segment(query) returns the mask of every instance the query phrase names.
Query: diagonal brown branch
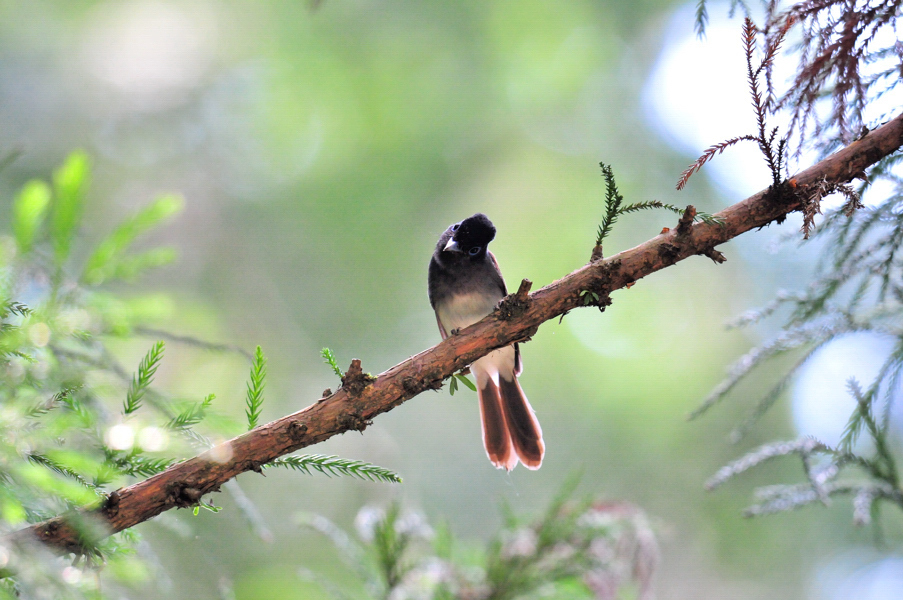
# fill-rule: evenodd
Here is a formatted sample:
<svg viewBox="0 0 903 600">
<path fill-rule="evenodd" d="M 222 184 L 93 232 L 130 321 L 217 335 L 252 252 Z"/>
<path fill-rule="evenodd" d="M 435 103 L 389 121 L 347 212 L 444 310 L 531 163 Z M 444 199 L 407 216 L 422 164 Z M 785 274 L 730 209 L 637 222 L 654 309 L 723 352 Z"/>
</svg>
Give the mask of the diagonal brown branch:
<svg viewBox="0 0 903 600">
<path fill-rule="evenodd" d="M 849 181 L 864 174 L 865 169 L 903 146 L 903 114 L 800 174 L 778 188 L 760 192 L 716 214 L 721 224 L 703 222 L 664 233 L 642 244 L 606 259 L 595 261 L 529 295 L 526 281 L 517 294 L 507 297 L 496 312 L 437 345 L 389 369 L 374 380 L 363 374 L 358 360 L 353 363 L 339 391 L 298 412 L 259 427 L 150 478 L 114 492 L 101 509 L 84 509 L 76 515 L 65 515 L 25 528 L 6 537 L 6 544 L 36 539 L 63 551 L 81 551 L 96 540 L 80 538 L 78 531 L 71 523 L 93 518 L 103 525 L 101 537 L 127 529 L 172 508 L 195 506 L 202 496 L 215 491 L 238 474 L 253 470 L 276 458 L 350 430 L 364 430 L 372 419 L 424 391 L 440 387 L 442 381 L 493 349 L 530 338 L 542 323 L 583 305 L 586 290 L 604 299 L 612 292 L 693 255 L 712 255 L 714 247 L 754 228 L 762 227 L 801 207 L 801 203 L 812 186 Z"/>
</svg>

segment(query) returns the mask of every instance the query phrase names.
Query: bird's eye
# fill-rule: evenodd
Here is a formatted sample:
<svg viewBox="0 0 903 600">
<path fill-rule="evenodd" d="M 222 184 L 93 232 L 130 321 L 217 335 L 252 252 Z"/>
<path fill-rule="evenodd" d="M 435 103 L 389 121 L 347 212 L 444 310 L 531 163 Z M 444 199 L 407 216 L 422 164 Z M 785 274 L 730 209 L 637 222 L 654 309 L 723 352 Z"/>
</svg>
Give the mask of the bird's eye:
<svg viewBox="0 0 903 600">
<path fill-rule="evenodd" d="M 456 224 L 451 227 L 452 231 L 457 231 L 459 229 L 460 225 L 461 224 Z"/>
<path fill-rule="evenodd" d="M 472 247 L 469 251 L 470 256 L 474 256 L 476 255 L 480 252 L 481 248 L 482 247 L 477 246 L 476 247 Z"/>
</svg>

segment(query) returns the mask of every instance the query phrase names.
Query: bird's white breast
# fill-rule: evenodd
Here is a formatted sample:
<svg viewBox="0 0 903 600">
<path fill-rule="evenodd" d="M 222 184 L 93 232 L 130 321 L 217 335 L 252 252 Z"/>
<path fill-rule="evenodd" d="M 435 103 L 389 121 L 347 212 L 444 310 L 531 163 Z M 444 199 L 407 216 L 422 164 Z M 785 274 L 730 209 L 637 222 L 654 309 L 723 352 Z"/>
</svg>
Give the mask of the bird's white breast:
<svg viewBox="0 0 903 600">
<path fill-rule="evenodd" d="M 494 298 L 484 294 L 471 293 L 452 296 L 450 300 L 437 307 L 437 313 L 441 322 L 448 333 L 455 329 L 460 329 L 468 326 L 480 320 L 493 311 L 500 298 Z"/>
</svg>

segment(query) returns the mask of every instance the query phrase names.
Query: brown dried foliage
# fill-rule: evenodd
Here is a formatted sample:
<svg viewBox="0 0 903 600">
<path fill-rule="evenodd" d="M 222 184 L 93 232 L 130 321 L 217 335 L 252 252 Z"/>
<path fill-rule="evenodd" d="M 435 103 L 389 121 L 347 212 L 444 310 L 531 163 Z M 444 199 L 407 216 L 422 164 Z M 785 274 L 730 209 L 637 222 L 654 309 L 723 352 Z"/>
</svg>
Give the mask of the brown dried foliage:
<svg viewBox="0 0 903 600">
<path fill-rule="evenodd" d="M 750 135 L 742 135 L 713 145 L 706 149 L 700 157 L 683 171 L 678 181 L 676 188 L 682 190 L 691 176 L 700 169 L 706 163 L 729 147 L 734 145 L 741 141 L 757 141 L 757 137 Z"/>
<path fill-rule="evenodd" d="M 792 85 L 775 106 L 791 110 L 791 122 L 789 133 L 798 136 L 797 157 L 807 139 L 817 140 L 816 146 L 825 151 L 853 142 L 864 126 L 863 113 L 867 103 L 875 97 L 893 89 L 900 83 L 899 65 L 903 58 L 903 47 L 896 35 L 895 17 L 903 7 L 903 0 L 811 0 L 795 4 L 785 11 L 778 12 L 776 3 L 768 3 L 765 32 L 768 40 L 782 38 L 792 24 L 800 22 L 802 36 L 800 47 L 801 51 L 797 73 Z M 883 72 L 864 76 L 861 69 L 867 63 L 886 56 L 895 56 L 897 60 Z M 878 48 L 873 47 L 880 34 L 888 28 L 893 34 L 892 43 Z M 820 118 L 817 108 L 826 95 L 830 97 L 831 109 L 827 116 Z M 775 95 L 770 73 L 767 79 L 769 95 Z M 878 88 L 883 82 L 886 86 L 883 90 Z"/>
<path fill-rule="evenodd" d="M 681 174 L 677 187 L 682 190 L 690 177 L 706 163 L 732 145 L 745 140 L 756 141 L 772 175 L 772 186 L 781 185 L 789 137 L 794 134 L 796 142 L 794 156 L 799 157 L 807 139 L 817 140 L 816 146 L 825 152 L 850 143 L 867 130 L 862 118 L 867 102 L 894 89 L 900 82 L 903 45 L 894 34 L 892 44 L 874 48 L 881 33 L 888 26 L 896 35 L 895 16 L 903 7 L 903 0 L 810 0 L 797 3 L 780 12 L 777 1 L 771 0 L 766 5 L 766 27 L 760 32 L 748 16 L 744 21 L 743 37 L 748 83 L 757 124 L 757 135 L 740 136 L 712 146 Z M 796 23 L 801 25 L 800 57 L 798 71 L 789 90 L 778 99 L 773 79 L 773 68 L 776 57 L 789 31 Z M 841 192 L 846 198 L 843 213 L 851 215 L 861 204 L 858 195 L 849 186 L 818 185 L 802 196 L 803 225 L 801 231 L 807 239 L 814 229 L 815 214 L 821 214 L 821 200 L 828 195 Z M 791 122 L 786 137 L 778 138 L 778 128 L 767 129 L 767 115 L 781 108 L 790 109 Z M 864 64 L 891 56 L 896 57 L 895 63 L 866 77 L 862 71 Z M 763 33 L 762 60 L 754 67 L 757 39 Z M 820 110 L 829 97 L 831 111 Z"/>
<path fill-rule="evenodd" d="M 729 147 L 741 141 L 752 141 L 757 143 L 772 175 L 772 185 L 777 186 L 781 183 L 787 141 L 786 137 L 778 138 L 778 128 L 774 126 L 769 133 L 767 125 L 767 117 L 773 106 L 772 86 L 770 82 L 770 75 L 773 64 L 782 43 L 793 21 L 788 19 L 778 35 L 766 37 L 761 61 L 754 67 L 757 39 L 760 32 L 749 17 L 744 19 L 743 33 L 744 51 L 747 69 L 747 76 L 753 107 L 756 115 L 757 135 L 742 135 L 711 146 L 681 174 L 676 187 L 679 191 L 684 188 L 690 177 L 706 163 Z M 764 73 L 766 81 L 764 97 L 761 88 L 761 80 Z"/>
<path fill-rule="evenodd" d="M 821 200 L 830 195 L 836 193 L 842 194 L 846 200 L 841 210 L 848 218 L 857 210 L 863 207 L 860 196 L 849 184 L 823 180 L 817 184 L 813 185 L 809 194 L 801 196 L 801 211 L 803 215 L 803 223 L 800 230 L 803 234 L 804 239 L 808 239 L 815 228 L 815 214 L 821 214 Z"/>
</svg>

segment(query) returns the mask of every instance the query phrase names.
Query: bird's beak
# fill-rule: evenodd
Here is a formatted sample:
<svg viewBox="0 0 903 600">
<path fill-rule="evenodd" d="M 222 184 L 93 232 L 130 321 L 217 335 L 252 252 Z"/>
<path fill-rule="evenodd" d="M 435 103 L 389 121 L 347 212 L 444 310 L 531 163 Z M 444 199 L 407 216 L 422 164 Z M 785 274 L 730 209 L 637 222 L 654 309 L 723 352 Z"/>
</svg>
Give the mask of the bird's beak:
<svg viewBox="0 0 903 600">
<path fill-rule="evenodd" d="M 452 237 L 448 242 L 442 251 L 462 252 L 461 248 L 456 241 Z"/>
</svg>

